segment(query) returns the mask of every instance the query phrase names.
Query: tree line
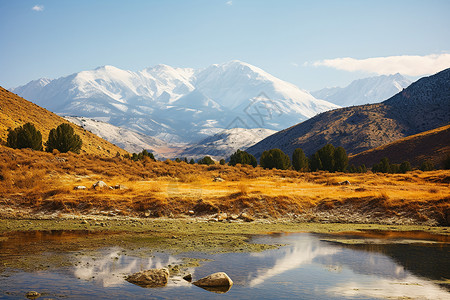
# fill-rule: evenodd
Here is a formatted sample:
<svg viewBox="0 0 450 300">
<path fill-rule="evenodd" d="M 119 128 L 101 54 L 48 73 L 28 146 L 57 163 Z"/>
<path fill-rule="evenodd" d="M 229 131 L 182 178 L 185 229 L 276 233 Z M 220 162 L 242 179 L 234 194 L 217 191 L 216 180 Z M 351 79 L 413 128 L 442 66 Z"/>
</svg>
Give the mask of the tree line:
<svg viewBox="0 0 450 300">
<path fill-rule="evenodd" d="M 69 151 L 76 153 L 80 152 L 82 145 L 82 140 L 79 135 L 75 134 L 73 129 L 68 123 L 63 123 L 50 131 L 47 142 L 43 144 L 41 132 L 35 128 L 35 126 L 31 123 L 27 123 L 22 126 L 17 127 L 13 129 L 9 128 L 7 137 L 6 146 L 16 149 L 28 148 L 39 151 L 43 151 L 45 145 L 45 151 L 50 152 L 57 150 L 62 153 L 65 153 Z"/>
</svg>

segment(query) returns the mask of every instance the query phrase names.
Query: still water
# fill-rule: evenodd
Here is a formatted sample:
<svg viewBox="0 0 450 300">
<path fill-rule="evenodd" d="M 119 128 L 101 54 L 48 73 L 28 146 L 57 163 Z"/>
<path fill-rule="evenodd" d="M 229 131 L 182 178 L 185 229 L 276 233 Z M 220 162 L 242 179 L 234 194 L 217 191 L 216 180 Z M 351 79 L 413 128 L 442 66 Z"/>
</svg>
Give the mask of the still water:
<svg viewBox="0 0 450 300">
<path fill-rule="evenodd" d="M 328 235 L 305 233 L 260 235 L 251 237 L 251 242 L 282 244 L 286 245 L 278 249 L 254 253 L 231 253 L 221 254 L 187 253 L 176 255 L 158 252 L 146 257 L 125 254 L 125 249 L 114 247 L 104 248 L 94 253 L 77 252 L 76 260 L 64 267 L 39 271 L 28 272 L 4 267 L 0 273 L 0 299 L 23 299 L 27 292 L 33 290 L 40 292 L 43 299 L 227 299 L 403 299 L 450 299 L 450 243 L 447 237 L 429 239 L 426 235 L 410 233 L 391 233 L 366 232 L 365 234 Z M 139 287 L 124 280 L 124 276 L 142 270 L 182 264 L 187 258 L 201 259 L 200 266 L 188 266 L 183 270 L 192 274 L 194 280 L 219 271 L 226 272 L 234 282 L 232 288 L 224 294 L 213 293 L 197 287 L 182 279 L 182 275 L 173 276 L 166 287 L 149 289 Z M 22 254 L 6 252 L 6 242 L 0 242 L 0 262 L 6 262 L 9 256 Z M 73 258 L 73 253 L 67 253 L 68 260 Z M 51 256 L 51 251 L 43 254 Z"/>
</svg>

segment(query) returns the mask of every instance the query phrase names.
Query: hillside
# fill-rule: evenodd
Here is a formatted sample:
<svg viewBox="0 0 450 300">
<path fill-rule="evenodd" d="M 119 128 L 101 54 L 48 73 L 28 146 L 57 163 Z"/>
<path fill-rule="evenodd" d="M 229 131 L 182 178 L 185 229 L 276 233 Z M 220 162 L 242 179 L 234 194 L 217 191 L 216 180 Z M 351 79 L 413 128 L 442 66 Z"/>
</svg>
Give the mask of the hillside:
<svg viewBox="0 0 450 300">
<path fill-rule="evenodd" d="M 401 163 L 404 161 L 408 161 L 414 166 L 420 166 L 421 163 L 425 161 L 430 161 L 436 166 L 440 166 L 446 155 L 450 155 L 450 124 L 436 129 L 424 132 L 398 140 L 394 142 L 372 149 L 363 152 L 353 156 L 350 159 L 350 164 L 360 165 L 364 164 L 369 167 L 379 162 L 382 158 L 387 157 L 391 163 Z"/>
<path fill-rule="evenodd" d="M 62 123 L 67 123 L 71 124 L 75 131 L 83 140 L 82 153 L 97 154 L 104 156 L 114 156 L 118 152 L 125 155 L 126 151 L 100 138 L 94 134 L 80 127 L 73 124 L 51 112 L 28 101 L 5 89 L 0 86 L 0 141 L 6 141 L 8 128 L 15 128 L 29 122 L 33 123 L 42 134 L 44 143 L 48 139 L 48 135 L 51 129 L 55 128 Z"/>
<path fill-rule="evenodd" d="M 279 148 L 290 156 L 296 148 L 302 148 L 308 156 L 328 143 L 345 148 L 349 154 L 355 154 L 390 143 L 402 138 L 450 124 L 450 68 L 431 76 L 420 79 L 401 92 L 381 103 L 337 109 L 320 114 L 306 121 L 278 132 L 246 150 L 259 158 L 264 150 Z"/>
</svg>

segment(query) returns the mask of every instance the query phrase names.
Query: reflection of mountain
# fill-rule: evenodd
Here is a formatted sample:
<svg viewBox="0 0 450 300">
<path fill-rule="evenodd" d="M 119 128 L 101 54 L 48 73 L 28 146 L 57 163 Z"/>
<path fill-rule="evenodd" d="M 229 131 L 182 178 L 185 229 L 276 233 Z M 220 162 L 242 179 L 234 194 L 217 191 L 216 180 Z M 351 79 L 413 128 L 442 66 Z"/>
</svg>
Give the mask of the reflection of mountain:
<svg viewBox="0 0 450 300">
<path fill-rule="evenodd" d="M 335 254 L 339 252 L 338 247 L 328 246 L 323 244 L 319 246 L 320 242 L 316 239 L 306 238 L 298 238 L 290 247 L 285 247 L 276 253 L 270 253 L 269 255 L 276 255 L 277 258 L 272 268 L 259 268 L 254 276 L 253 272 L 249 274 L 249 285 L 252 287 L 263 283 L 267 280 L 286 271 L 298 268 L 302 265 L 311 263 L 316 259 L 322 257 L 327 257 Z M 266 259 L 269 254 L 265 253 L 256 253 L 252 255 L 255 257 Z"/>
<path fill-rule="evenodd" d="M 379 245 L 371 244 L 369 245 L 343 245 L 343 247 L 354 250 L 364 251 L 364 253 L 377 253 L 376 256 L 388 256 L 394 261 L 396 265 L 401 266 L 406 270 L 418 276 L 434 280 L 442 280 L 442 278 L 450 278 L 450 247 L 446 245 L 435 244 L 425 245 L 397 244 L 389 244 Z"/>
<path fill-rule="evenodd" d="M 82 257 L 76 265 L 74 269 L 74 274 L 77 278 L 88 281 L 93 281 L 97 285 L 104 287 L 110 287 L 128 284 L 124 279 L 124 276 L 143 270 L 166 267 L 167 265 L 176 263 L 177 264 L 181 263 L 181 261 L 171 256 L 159 257 L 138 258 L 125 255 L 121 255 L 120 249 L 109 249 L 109 251 L 100 258 L 94 259 L 90 256 Z M 183 280 L 177 281 L 177 286 L 188 285 L 188 283 Z M 174 284 L 173 280 L 170 279 L 167 286 L 173 286 Z M 194 269 L 189 271 L 193 273 Z"/>
</svg>

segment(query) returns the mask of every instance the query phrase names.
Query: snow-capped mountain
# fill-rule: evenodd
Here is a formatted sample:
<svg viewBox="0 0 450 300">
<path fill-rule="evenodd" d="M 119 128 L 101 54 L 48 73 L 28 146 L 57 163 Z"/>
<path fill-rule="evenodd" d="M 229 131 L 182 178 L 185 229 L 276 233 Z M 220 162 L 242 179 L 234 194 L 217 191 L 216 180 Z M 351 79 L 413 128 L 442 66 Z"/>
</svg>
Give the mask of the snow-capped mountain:
<svg viewBox="0 0 450 300">
<path fill-rule="evenodd" d="M 381 102 L 382 100 L 387 99 L 406 88 L 411 84 L 410 80 L 397 73 L 394 75 L 384 75 L 355 80 L 347 86 L 343 88 L 339 87 L 325 88 L 318 91 L 310 92 L 313 96 L 336 104 L 344 107 L 358 105 L 368 104 Z"/>
<path fill-rule="evenodd" d="M 172 157 L 182 150 L 173 146 L 175 145 L 169 145 L 165 142 L 156 138 L 152 137 L 130 130 L 112 125 L 108 123 L 89 118 L 81 117 L 64 116 L 65 119 L 73 123 L 78 125 L 100 137 L 131 153 L 137 153 L 143 150 L 149 150 L 154 154 L 156 158 Z"/>
<path fill-rule="evenodd" d="M 218 65 L 213 65 L 204 69 L 175 68 L 165 65 L 159 65 L 136 72 L 123 70 L 112 66 L 105 66 L 89 71 L 84 71 L 54 80 L 33 81 L 12 91 L 35 103 L 61 115 L 74 115 L 92 118 L 158 138 L 170 143 L 193 143 L 201 140 L 210 135 L 232 128 L 264 128 L 274 130 L 280 130 L 307 119 L 323 111 L 338 108 L 335 104 L 314 98 L 311 94 L 287 82 L 283 81 L 252 65 L 237 60 Z"/>
<path fill-rule="evenodd" d="M 237 149 L 244 150 L 252 146 L 267 137 L 277 132 L 269 129 L 257 128 L 253 129 L 239 128 L 233 128 L 231 129 L 227 129 L 208 137 L 200 142 L 190 146 L 183 151 L 180 155 L 180 157 L 185 157 L 200 158 L 207 155 L 218 160 L 222 158 L 228 159 Z"/>
</svg>

